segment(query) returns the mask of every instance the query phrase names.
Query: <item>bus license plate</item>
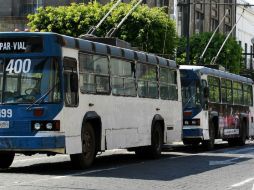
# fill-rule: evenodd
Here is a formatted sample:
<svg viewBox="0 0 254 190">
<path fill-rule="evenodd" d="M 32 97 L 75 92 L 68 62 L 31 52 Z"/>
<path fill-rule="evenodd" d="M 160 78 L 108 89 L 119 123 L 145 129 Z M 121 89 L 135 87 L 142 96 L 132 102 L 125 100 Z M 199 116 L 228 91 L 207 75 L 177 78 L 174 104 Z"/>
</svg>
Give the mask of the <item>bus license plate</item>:
<svg viewBox="0 0 254 190">
<path fill-rule="evenodd" d="M 9 121 L 0 121 L 0 128 L 9 128 Z"/>
</svg>

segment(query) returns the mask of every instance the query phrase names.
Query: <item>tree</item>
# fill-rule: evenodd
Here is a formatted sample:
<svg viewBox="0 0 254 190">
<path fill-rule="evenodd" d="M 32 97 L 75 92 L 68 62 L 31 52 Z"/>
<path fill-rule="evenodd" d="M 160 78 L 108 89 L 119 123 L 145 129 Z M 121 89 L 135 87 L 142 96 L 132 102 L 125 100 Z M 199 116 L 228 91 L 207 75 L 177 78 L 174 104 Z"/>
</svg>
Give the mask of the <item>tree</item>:
<svg viewBox="0 0 254 190">
<path fill-rule="evenodd" d="M 176 47 L 177 38 L 174 21 L 171 20 L 162 8 L 150 8 L 146 5 L 140 5 L 128 18 L 117 32 L 116 37 L 131 43 L 133 47 L 137 47 L 141 50 L 159 54 L 165 54 L 174 55 L 174 51 Z M 49 31 L 77 37 L 87 32 L 91 26 L 95 26 L 97 24 L 113 5 L 113 1 L 104 6 L 96 2 L 85 4 L 72 4 L 69 6 L 39 8 L 36 14 L 32 14 L 27 17 L 29 21 L 28 25 L 33 30 L 37 29 L 41 31 Z M 132 1 L 131 3 L 121 3 L 111 14 L 96 32 L 95 35 L 102 37 L 113 27 L 118 24 L 131 8 L 136 1 Z"/>
<path fill-rule="evenodd" d="M 216 64 L 222 65 L 223 66 L 229 71 L 238 74 L 241 70 L 241 64 L 240 64 L 242 56 L 242 49 L 241 47 L 236 41 L 233 37 L 229 37 L 218 58 L 216 62 Z M 200 60 L 199 59 L 212 34 L 213 33 L 206 32 L 202 33 L 193 35 L 190 39 L 190 64 L 197 65 L 195 64 L 200 64 Z M 221 46 L 226 37 L 225 35 L 218 33 L 214 35 L 214 37 L 205 54 L 203 59 L 201 63 L 204 64 L 210 64 L 211 60 L 215 57 Z M 186 53 L 185 50 L 186 43 L 186 39 L 184 37 L 179 40 L 179 43 L 177 53 L 177 62 L 180 64 L 185 64 Z"/>
</svg>

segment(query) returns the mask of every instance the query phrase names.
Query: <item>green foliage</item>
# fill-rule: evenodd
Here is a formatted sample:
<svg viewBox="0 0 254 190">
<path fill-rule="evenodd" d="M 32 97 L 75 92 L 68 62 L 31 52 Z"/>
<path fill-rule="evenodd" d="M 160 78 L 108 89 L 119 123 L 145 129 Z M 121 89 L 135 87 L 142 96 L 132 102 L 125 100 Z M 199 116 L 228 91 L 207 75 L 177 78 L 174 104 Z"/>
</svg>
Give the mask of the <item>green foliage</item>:
<svg viewBox="0 0 254 190">
<path fill-rule="evenodd" d="M 229 71 L 235 73 L 239 73 L 241 70 L 241 63 L 240 65 L 242 54 L 242 50 L 241 46 L 237 43 L 235 39 L 231 37 L 229 37 L 218 58 L 216 62 L 216 64 L 222 65 L 223 66 Z M 200 57 L 212 34 L 213 33 L 204 32 L 206 33 L 197 34 L 193 35 L 190 39 L 190 64 L 191 64 L 195 65 L 200 63 L 199 61 L 199 57 Z M 215 57 L 221 46 L 226 36 L 222 34 L 217 33 L 214 37 L 207 50 L 203 58 L 203 63 L 201 64 L 210 64 L 211 60 Z M 186 64 L 186 54 L 185 50 L 186 44 L 186 38 L 182 37 L 179 41 L 178 49 L 177 54 L 177 62 L 180 64 Z"/>
<path fill-rule="evenodd" d="M 166 54 L 173 55 L 177 42 L 177 38 L 174 21 L 171 20 L 162 8 L 150 8 L 146 5 L 140 5 L 128 18 L 117 32 L 116 37 L 131 43 L 133 47 L 137 47 L 142 50 L 159 54 Z M 69 6 L 39 8 L 36 14 L 32 14 L 28 16 L 29 21 L 28 25 L 33 30 L 37 29 L 41 31 L 47 31 L 59 33 L 76 37 L 87 32 L 91 26 L 95 26 L 99 22 L 112 6 L 115 2 L 113 1 L 103 6 L 95 1 L 93 3 L 83 4 L 72 4 Z M 132 7 L 133 4 L 137 2 L 135 0 L 130 3 L 120 3 L 120 4 L 103 23 L 100 28 L 96 31 L 95 35 L 101 37 L 105 36 L 108 31 L 119 23 Z"/>
</svg>

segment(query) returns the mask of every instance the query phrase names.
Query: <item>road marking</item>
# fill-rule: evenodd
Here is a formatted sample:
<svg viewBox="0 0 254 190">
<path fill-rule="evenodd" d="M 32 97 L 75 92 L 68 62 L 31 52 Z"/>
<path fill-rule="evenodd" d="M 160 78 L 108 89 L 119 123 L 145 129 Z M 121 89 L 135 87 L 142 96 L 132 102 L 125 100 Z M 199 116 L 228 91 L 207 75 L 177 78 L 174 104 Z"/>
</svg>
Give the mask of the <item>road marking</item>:
<svg viewBox="0 0 254 190">
<path fill-rule="evenodd" d="M 252 189 L 253 190 L 254 190 L 254 183 Z"/>
<path fill-rule="evenodd" d="M 244 158 L 252 158 L 251 154 L 249 153 L 254 153 L 253 151 L 254 149 L 253 147 L 248 147 L 244 148 L 233 150 L 226 151 L 222 153 L 217 153 L 217 156 L 224 156 L 224 154 L 235 154 L 235 156 L 239 156 L 238 157 L 225 160 L 213 161 L 209 161 L 209 165 L 211 166 L 222 165 L 226 165 L 235 164 L 237 160 Z M 240 156 L 236 155 L 240 153 L 241 154 Z M 228 155 L 226 156 L 230 156 L 232 155 Z M 245 155 L 244 153 L 245 151 Z M 246 154 L 247 153 L 249 154 Z"/>
<path fill-rule="evenodd" d="M 252 181 L 254 181 L 254 178 L 249 178 L 245 180 L 238 183 L 232 185 L 231 187 L 239 187 L 245 185 L 247 183 L 248 183 Z M 251 189 L 253 190 L 253 188 Z"/>
<path fill-rule="evenodd" d="M 13 163 L 24 162 L 32 161 L 36 161 L 43 160 L 41 161 L 47 160 L 58 159 L 56 158 L 64 157 L 69 158 L 69 156 L 67 155 L 56 155 L 58 156 L 46 157 L 35 158 L 33 157 L 34 158 L 22 159 L 16 159 L 15 161 L 15 158 Z"/>
<path fill-rule="evenodd" d="M 211 166 L 222 165 L 227 165 L 237 163 L 234 161 L 244 158 L 244 156 L 240 156 L 240 157 L 229 159 L 221 161 L 209 161 L 209 165 Z"/>
<path fill-rule="evenodd" d="M 238 149 L 236 150 L 232 150 L 226 151 L 223 153 L 233 154 L 242 153 L 243 152 L 250 151 L 254 150 L 254 148 L 252 147 L 247 147 L 245 148 Z"/>
</svg>

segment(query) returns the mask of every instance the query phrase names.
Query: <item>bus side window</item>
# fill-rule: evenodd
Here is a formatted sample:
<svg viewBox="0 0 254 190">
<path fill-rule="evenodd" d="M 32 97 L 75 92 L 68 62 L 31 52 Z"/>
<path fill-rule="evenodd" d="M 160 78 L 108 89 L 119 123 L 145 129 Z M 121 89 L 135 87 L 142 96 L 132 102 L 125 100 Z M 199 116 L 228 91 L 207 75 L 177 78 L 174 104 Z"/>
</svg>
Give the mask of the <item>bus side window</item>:
<svg viewBox="0 0 254 190">
<path fill-rule="evenodd" d="M 64 67 L 64 93 L 65 105 L 68 107 L 74 107 L 78 106 L 78 80 L 77 67 L 77 63 L 76 59 L 72 58 L 69 58 L 65 57 L 63 61 Z"/>
<path fill-rule="evenodd" d="M 80 65 L 79 69 L 80 77 L 80 89 L 81 93 L 103 94 L 110 94 L 110 87 L 109 82 L 110 84 L 109 75 L 109 62 L 108 57 L 105 56 L 88 54 L 80 52 L 79 55 L 79 61 Z"/>
</svg>

